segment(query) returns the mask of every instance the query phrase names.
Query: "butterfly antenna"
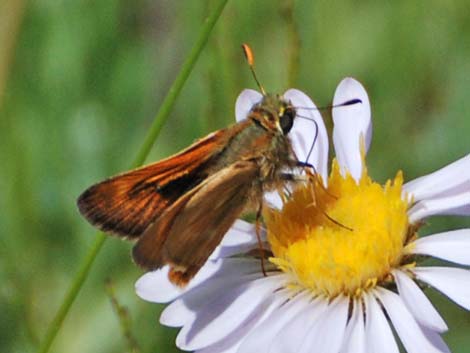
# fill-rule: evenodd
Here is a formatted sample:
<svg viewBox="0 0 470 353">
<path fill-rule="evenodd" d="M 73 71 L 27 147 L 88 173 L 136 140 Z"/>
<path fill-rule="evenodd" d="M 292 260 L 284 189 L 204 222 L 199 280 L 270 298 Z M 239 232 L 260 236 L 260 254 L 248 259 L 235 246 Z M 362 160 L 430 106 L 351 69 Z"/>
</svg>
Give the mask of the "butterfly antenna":
<svg viewBox="0 0 470 353">
<path fill-rule="evenodd" d="M 362 104 L 362 100 L 361 100 L 357 98 L 354 98 L 347 101 L 337 104 L 332 104 L 327 106 L 321 107 L 296 107 L 296 109 L 301 110 L 315 110 L 319 111 L 324 110 L 336 108 L 358 104 Z M 319 134 L 319 129 L 318 125 L 316 121 L 310 118 L 297 114 L 296 116 L 304 119 L 312 121 L 315 125 L 315 133 L 314 138 L 307 155 L 306 161 L 308 161 L 312 153 Z"/>
<path fill-rule="evenodd" d="M 309 151 L 307 155 L 306 161 L 308 161 L 312 153 L 318 138 L 319 130 L 318 123 L 314 120 L 312 120 L 315 125 L 315 133 L 313 141 L 310 147 Z"/>
<path fill-rule="evenodd" d="M 256 82 L 260 90 L 263 95 L 266 95 L 266 92 L 264 88 L 259 81 L 255 72 L 254 67 L 254 56 L 252 51 L 249 45 L 244 43 L 243 45 L 242 43 L 242 48 L 243 50 L 248 64 L 254 79 Z"/>
<path fill-rule="evenodd" d="M 328 106 L 316 107 L 295 107 L 296 109 L 305 110 L 318 110 L 316 111 L 330 110 L 330 109 L 343 107 L 358 104 L 362 104 L 362 100 L 358 98 L 354 98 L 344 102 L 336 104 L 326 105 Z"/>
</svg>

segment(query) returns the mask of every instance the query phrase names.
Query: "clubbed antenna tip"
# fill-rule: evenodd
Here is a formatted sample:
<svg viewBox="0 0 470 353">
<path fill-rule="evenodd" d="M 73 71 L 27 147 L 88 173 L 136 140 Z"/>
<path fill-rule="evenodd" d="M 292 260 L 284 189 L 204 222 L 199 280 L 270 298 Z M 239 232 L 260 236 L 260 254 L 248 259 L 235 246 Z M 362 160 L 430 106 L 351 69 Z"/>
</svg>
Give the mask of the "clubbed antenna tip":
<svg viewBox="0 0 470 353">
<path fill-rule="evenodd" d="M 264 88 L 260 83 L 255 72 L 254 67 L 254 56 L 252 51 L 249 45 L 244 43 L 243 45 L 242 43 L 242 48 L 244 52 L 246 59 L 252 73 L 253 77 L 257 84 L 260 90 L 263 95 L 266 95 Z"/>
</svg>

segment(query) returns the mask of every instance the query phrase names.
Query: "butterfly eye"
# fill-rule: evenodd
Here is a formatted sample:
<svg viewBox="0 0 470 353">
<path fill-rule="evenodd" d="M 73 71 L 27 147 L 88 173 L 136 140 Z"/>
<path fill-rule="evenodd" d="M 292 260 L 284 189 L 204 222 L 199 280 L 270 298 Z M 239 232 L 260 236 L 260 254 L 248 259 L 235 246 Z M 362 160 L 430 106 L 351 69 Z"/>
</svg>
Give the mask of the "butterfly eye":
<svg viewBox="0 0 470 353">
<path fill-rule="evenodd" d="M 295 111 L 291 108 L 287 108 L 284 112 L 280 117 L 280 125 L 283 132 L 285 134 L 289 133 L 293 125 L 295 115 Z"/>
</svg>

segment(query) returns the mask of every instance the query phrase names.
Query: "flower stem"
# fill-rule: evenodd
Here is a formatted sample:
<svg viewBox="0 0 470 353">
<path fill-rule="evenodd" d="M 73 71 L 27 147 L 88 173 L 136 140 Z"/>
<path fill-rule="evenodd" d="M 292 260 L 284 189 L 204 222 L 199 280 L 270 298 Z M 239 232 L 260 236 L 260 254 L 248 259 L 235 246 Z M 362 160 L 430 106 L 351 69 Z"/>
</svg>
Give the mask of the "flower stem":
<svg viewBox="0 0 470 353">
<path fill-rule="evenodd" d="M 108 278 L 105 284 L 105 289 L 111 303 L 111 305 L 118 319 L 123 337 L 127 344 L 128 350 L 131 353 L 137 353 L 141 352 L 139 345 L 132 333 L 131 327 L 132 325 L 131 318 L 128 309 L 119 302 L 118 300 L 112 280 Z"/>
<path fill-rule="evenodd" d="M 180 92 L 204 47 L 212 30 L 228 0 L 217 0 L 212 13 L 206 19 L 201 29 L 199 36 L 175 80 L 169 90 L 156 116 L 144 141 L 133 162 L 130 166 L 132 168 L 142 165 L 161 130 L 163 125 L 167 119 Z M 96 236 L 93 244 L 90 250 L 73 280 L 54 318 L 46 331 L 45 337 L 38 350 L 38 353 L 44 353 L 48 352 L 70 309 L 79 292 L 90 272 L 92 266 L 107 237 L 102 233 L 98 232 Z"/>
<path fill-rule="evenodd" d="M 295 0 L 285 0 L 281 9 L 281 15 L 284 19 L 286 25 L 286 29 L 288 36 L 288 44 L 289 46 L 288 51 L 289 55 L 288 62 L 288 87 L 294 87 L 297 83 L 298 78 L 299 74 L 300 58 L 300 49 L 301 45 L 300 34 L 294 18 Z"/>
</svg>

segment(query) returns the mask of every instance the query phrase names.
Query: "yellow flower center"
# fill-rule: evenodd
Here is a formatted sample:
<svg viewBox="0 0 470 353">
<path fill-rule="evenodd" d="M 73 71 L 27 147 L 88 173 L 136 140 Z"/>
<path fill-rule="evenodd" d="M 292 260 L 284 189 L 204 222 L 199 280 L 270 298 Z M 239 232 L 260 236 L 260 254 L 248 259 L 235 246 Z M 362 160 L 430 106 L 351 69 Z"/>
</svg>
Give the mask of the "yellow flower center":
<svg viewBox="0 0 470 353">
<path fill-rule="evenodd" d="M 317 295 L 324 295 L 331 298 L 341 293 L 348 295 L 357 295 L 380 282 L 390 279 L 390 271 L 400 265 L 405 255 L 404 247 L 411 236 L 407 213 L 408 204 L 402 197 L 403 173 L 398 173 L 393 182 L 389 181 L 383 186 L 371 180 L 366 170 L 358 183 L 349 175 L 341 176 L 338 165 L 334 161 L 327 189 L 318 184 L 322 181 L 313 181 L 299 186 L 284 204 L 282 210 L 268 209 L 265 214 L 269 242 L 274 256 L 269 260 L 283 271 L 292 275 L 293 279 L 292 285 L 296 287 L 307 288 Z"/>
</svg>

